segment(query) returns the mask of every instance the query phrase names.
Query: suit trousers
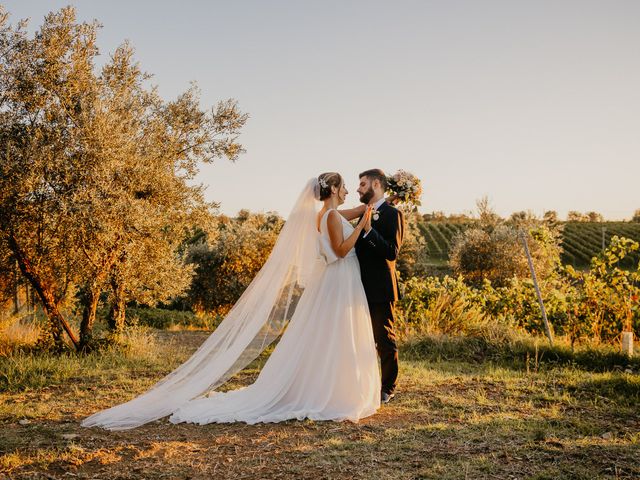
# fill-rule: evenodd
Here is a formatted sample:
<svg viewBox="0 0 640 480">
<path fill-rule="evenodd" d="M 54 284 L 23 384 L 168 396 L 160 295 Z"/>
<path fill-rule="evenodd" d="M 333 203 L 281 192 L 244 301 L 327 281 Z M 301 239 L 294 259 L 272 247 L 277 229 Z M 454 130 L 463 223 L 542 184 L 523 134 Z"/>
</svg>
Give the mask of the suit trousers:
<svg viewBox="0 0 640 480">
<path fill-rule="evenodd" d="M 371 316 L 374 338 L 376 344 L 376 348 L 381 362 L 381 387 L 382 391 L 390 394 L 395 390 L 398 376 L 398 350 L 393 326 L 395 321 L 394 310 L 395 302 L 387 302 L 379 303 L 368 303 Z"/>
</svg>

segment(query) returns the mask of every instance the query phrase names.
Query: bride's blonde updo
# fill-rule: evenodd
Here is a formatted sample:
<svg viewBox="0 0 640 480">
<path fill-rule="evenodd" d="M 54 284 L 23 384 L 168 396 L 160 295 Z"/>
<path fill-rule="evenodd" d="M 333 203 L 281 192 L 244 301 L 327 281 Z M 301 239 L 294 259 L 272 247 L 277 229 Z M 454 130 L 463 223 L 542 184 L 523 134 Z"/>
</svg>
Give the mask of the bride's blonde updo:
<svg viewBox="0 0 640 480">
<path fill-rule="evenodd" d="M 326 172 L 318 176 L 319 190 L 318 194 L 316 196 L 317 200 L 323 201 L 331 196 L 331 187 L 334 186 L 339 189 L 343 182 L 342 178 L 340 174 L 336 172 Z"/>
</svg>

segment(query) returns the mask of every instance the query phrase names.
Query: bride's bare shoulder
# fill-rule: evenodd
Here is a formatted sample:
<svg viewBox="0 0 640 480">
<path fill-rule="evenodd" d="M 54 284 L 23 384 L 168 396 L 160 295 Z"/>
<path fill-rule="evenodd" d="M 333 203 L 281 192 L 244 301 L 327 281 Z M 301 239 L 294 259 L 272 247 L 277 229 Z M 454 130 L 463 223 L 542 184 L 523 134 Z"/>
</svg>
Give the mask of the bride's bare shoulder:
<svg viewBox="0 0 640 480">
<path fill-rule="evenodd" d="M 329 229 L 336 228 L 340 228 L 341 222 L 342 222 L 342 218 L 340 214 L 337 210 L 334 209 L 330 209 L 329 213 L 327 215 L 327 225 Z"/>
</svg>

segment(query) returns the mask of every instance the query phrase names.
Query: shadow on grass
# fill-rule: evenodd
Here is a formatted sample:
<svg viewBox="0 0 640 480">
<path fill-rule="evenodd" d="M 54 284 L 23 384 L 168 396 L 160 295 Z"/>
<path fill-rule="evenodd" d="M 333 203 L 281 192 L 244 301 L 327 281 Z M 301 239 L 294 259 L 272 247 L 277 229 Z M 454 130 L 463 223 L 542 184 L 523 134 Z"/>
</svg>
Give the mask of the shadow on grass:
<svg viewBox="0 0 640 480">
<path fill-rule="evenodd" d="M 610 348 L 583 348 L 575 350 L 563 345 L 550 346 L 546 343 L 537 342 L 533 339 L 525 339 L 498 341 L 492 342 L 480 337 L 468 337 L 428 336 L 415 341 L 405 343 L 401 348 L 404 358 L 419 360 L 443 361 L 460 361 L 474 363 L 493 362 L 502 366 L 520 370 L 530 368 L 571 366 L 582 370 L 599 372 L 632 370 L 637 373 L 640 371 L 640 358 L 627 356 Z"/>
<path fill-rule="evenodd" d="M 588 380 L 569 386 L 569 390 L 577 394 L 590 395 L 597 395 L 608 398 L 622 405 L 640 405 L 640 376 L 634 375 L 635 376 L 592 379 Z"/>
</svg>

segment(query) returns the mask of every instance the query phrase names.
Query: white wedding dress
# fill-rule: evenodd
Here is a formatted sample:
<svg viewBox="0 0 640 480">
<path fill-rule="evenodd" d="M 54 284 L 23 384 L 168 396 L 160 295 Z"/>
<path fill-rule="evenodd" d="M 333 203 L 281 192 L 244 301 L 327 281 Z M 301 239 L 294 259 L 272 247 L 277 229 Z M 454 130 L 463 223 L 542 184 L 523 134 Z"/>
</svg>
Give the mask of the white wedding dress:
<svg viewBox="0 0 640 480">
<path fill-rule="evenodd" d="M 309 180 L 296 201 L 267 261 L 220 324 L 189 359 L 142 394 L 126 402 L 95 413 L 82 421 L 82 426 L 119 430 L 130 429 L 170 415 L 170 421 L 200 423 L 242 421 L 249 423 L 281 421 L 287 419 L 357 420 L 375 412 L 380 405 L 380 378 L 370 318 L 355 250 L 350 251 L 345 258 L 338 258 L 331 248 L 327 230 L 327 212 L 320 221 L 320 234 L 316 228 L 319 185 L 317 178 Z M 234 391 L 223 393 L 215 391 L 261 354 L 279 336 L 280 340 L 253 385 Z M 353 232 L 353 227 L 341 216 L 345 238 Z"/>
<path fill-rule="evenodd" d="M 376 412 L 380 405 L 380 377 L 370 317 L 364 290 L 361 282 L 359 264 L 353 248 L 344 258 L 338 258 L 331 248 L 327 228 L 328 210 L 320 221 L 320 252 L 327 262 L 306 287 L 285 332 L 254 383 L 247 387 L 227 392 L 214 392 L 207 397 L 196 398 L 180 406 L 169 419 L 172 423 L 187 422 L 200 424 L 241 421 L 251 424 L 262 422 L 277 422 L 289 419 L 338 420 L 357 421 Z M 353 227 L 340 215 L 345 239 L 353 232 Z"/>
</svg>

